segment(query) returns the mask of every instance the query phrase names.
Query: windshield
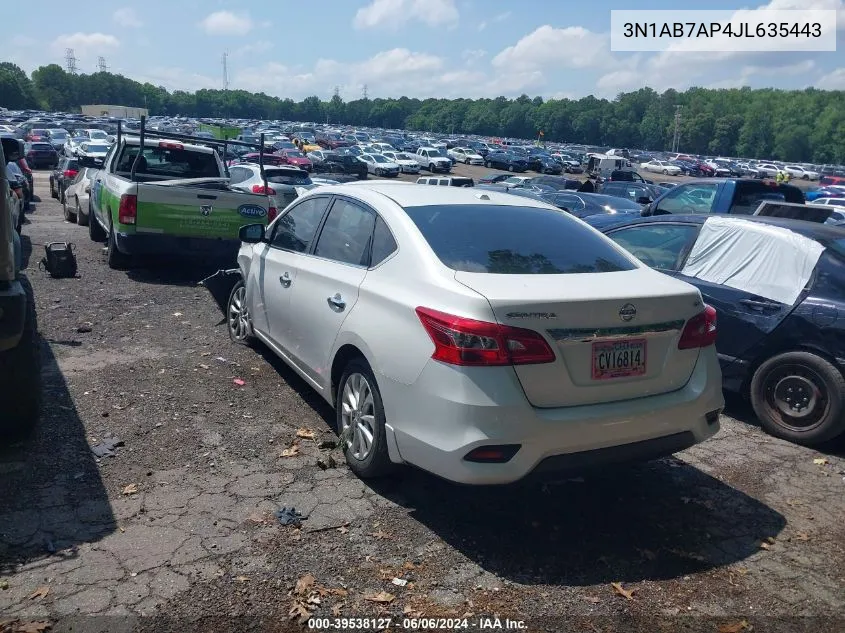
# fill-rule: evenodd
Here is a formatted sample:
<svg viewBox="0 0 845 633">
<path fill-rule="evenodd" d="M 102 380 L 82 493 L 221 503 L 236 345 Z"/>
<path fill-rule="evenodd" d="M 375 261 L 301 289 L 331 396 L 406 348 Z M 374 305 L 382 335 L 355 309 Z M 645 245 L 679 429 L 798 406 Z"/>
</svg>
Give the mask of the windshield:
<svg viewBox="0 0 845 633">
<path fill-rule="evenodd" d="M 285 153 L 288 157 L 305 158 L 304 154 L 298 151 L 289 151 Z"/>
<path fill-rule="evenodd" d="M 89 133 L 89 137 L 93 139 L 103 139 L 107 138 L 108 135 L 104 132 L 99 130 L 91 130 Z"/>
<path fill-rule="evenodd" d="M 428 156 L 431 157 L 442 157 L 444 156 L 439 150 L 433 149 L 428 151 Z"/>
<path fill-rule="evenodd" d="M 50 133 L 50 137 L 53 139 L 66 139 L 68 136 L 67 132 L 66 132 L 62 130 L 51 130 Z"/>
<path fill-rule="evenodd" d="M 457 271 L 502 274 L 564 274 L 625 271 L 637 268 L 602 237 L 565 214 L 547 209 L 506 205 L 434 205 L 428 206 L 407 207 L 405 211 L 414 222 L 437 256 L 445 265 Z"/>
<path fill-rule="evenodd" d="M 88 152 L 107 152 L 109 148 L 109 145 L 97 144 L 88 144 L 86 147 Z"/>
<path fill-rule="evenodd" d="M 374 162 L 383 163 L 389 162 L 387 158 L 381 155 L 373 155 L 372 158 L 376 161 Z"/>
</svg>

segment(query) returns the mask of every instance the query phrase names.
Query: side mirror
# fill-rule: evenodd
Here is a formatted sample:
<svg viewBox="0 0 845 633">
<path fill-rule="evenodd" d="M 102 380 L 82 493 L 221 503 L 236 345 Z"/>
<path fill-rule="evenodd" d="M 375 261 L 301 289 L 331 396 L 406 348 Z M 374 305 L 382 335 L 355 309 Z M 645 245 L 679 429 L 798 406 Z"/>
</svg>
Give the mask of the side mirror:
<svg viewBox="0 0 845 633">
<path fill-rule="evenodd" d="M 644 196 L 642 196 L 637 199 L 637 203 L 642 204 L 649 204 L 653 201 L 650 197 Z"/>
<path fill-rule="evenodd" d="M 252 244 L 264 241 L 265 237 L 265 226 L 257 223 L 243 226 L 239 229 L 239 239 L 243 242 Z"/>
</svg>

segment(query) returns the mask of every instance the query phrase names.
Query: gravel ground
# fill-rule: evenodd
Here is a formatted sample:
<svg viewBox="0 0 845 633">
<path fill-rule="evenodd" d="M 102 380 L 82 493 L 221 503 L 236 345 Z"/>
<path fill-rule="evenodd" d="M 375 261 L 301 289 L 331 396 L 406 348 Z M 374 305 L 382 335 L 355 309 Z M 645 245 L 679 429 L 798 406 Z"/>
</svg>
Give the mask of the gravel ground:
<svg viewBox="0 0 845 633">
<path fill-rule="evenodd" d="M 41 172 L 36 175 L 40 201 L 23 229 L 45 358 L 46 404 L 42 423 L 32 439 L 0 451 L 0 633 L 37 630 L 38 621 L 57 631 L 300 631 L 299 616 L 392 618 L 392 628 L 403 628 L 403 617 L 465 617 L 468 630 L 481 630 L 487 616 L 522 622 L 527 630 L 628 631 L 845 631 L 845 463 L 841 446 L 823 454 L 763 435 L 744 405 L 732 402 L 716 438 L 667 460 L 564 479 L 485 489 L 455 486 L 410 468 L 389 481 L 365 484 L 350 474 L 337 451 L 332 452 L 333 414 L 307 386 L 265 350 L 231 345 L 212 299 L 195 283 L 215 268 L 168 262 L 126 273 L 108 269 L 101 246 L 88 240 L 87 229 L 65 222 Z M 53 280 L 37 269 L 44 243 L 59 240 L 76 243 L 80 274 L 75 280 Z M 272 512 L 290 505 L 306 517 L 300 528 L 280 525 Z M 112 456 L 98 460 L 88 447 L 112 435 L 123 442 Z M 343 627 L 375 631 L 378 623 L 352 621 Z"/>
</svg>

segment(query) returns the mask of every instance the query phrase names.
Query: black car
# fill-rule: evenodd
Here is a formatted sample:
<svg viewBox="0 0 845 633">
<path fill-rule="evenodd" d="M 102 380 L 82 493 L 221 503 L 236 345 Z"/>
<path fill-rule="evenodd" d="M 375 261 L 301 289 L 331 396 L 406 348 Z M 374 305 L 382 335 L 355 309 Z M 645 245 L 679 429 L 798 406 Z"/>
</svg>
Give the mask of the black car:
<svg viewBox="0 0 845 633">
<path fill-rule="evenodd" d="M 628 199 L 640 204 L 648 204 L 652 202 L 668 189 L 660 186 L 637 182 L 609 181 L 602 185 L 600 192 L 605 195 L 616 196 Z"/>
<path fill-rule="evenodd" d="M 314 164 L 315 171 L 347 174 L 351 174 L 362 180 L 367 179 L 367 165 L 351 153 L 341 153 L 329 152 L 325 154 L 324 162 L 319 164 Z"/>
<path fill-rule="evenodd" d="M 560 175 L 563 170 L 562 164 L 554 160 L 550 155 L 537 153 L 529 156 L 528 161 L 528 168 L 538 173 L 545 174 Z"/>
<path fill-rule="evenodd" d="M 577 190 L 582 185 L 581 181 L 560 176 L 542 175 L 532 179 L 532 183 L 546 185 L 558 190 Z"/>
<path fill-rule="evenodd" d="M 486 143 L 481 142 L 477 141 L 470 141 L 466 146 L 472 149 L 477 153 L 483 157 L 486 157 L 490 151 L 490 150 Z"/>
<path fill-rule="evenodd" d="M 46 167 L 50 168 L 54 168 L 58 165 L 59 159 L 59 155 L 55 148 L 48 142 L 35 141 L 26 144 L 26 153 L 25 157 L 29 165 L 34 168 Z"/>
<path fill-rule="evenodd" d="M 843 435 L 845 426 L 845 319 L 840 318 L 845 312 L 845 228 L 801 220 L 756 216 L 709 215 L 639 217 L 601 230 L 649 266 L 697 286 L 705 302 L 716 309 L 718 334 L 715 344 L 723 375 L 723 389 L 748 397 L 764 429 L 774 435 L 805 445 L 816 445 Z"/>
<path fill-rule="evenodd" d="M 51 197 L 55 198 L 61 202 L 64 202 L 64 193 L 67 187 L 73 180 L 76 176 L 79 170 L 79 159 L 64 157 L 59 160 L 58 164 L 50 174 L 49 179 Z"/>
<path fill-rule="evenodd" d="M 485 166 L 488 168 L 501 168 L 513 172 L 525 172 L 528 168 L 528 160 L 526 156 L 521 156 L 511 152 L 497 151 L 499 152 L 490 152 L 485 158 Z"/>
<path fill-rule="evenodd" d="M 647 181 L 639 174 L 632 170 L 613 170 L 607 180 L 611 181 L 634 182 L 640 182 L 644 183 Z"/>
<path fill-rule="evenodd" d="M 500 183 L 511 176 L 508 174 L 497 174 L 489 174 L 486 176 L 482 177 L 478 180 L 479 184 L 493 184 Z"/>
</svg>

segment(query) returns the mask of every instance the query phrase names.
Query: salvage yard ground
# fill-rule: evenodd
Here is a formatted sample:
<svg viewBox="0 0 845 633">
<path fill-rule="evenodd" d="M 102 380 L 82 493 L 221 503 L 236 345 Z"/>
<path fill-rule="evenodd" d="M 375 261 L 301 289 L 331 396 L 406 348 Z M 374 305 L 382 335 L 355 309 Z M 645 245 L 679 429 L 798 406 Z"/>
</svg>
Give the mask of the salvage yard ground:
<svg viewBox="0 0 845 633">
<path fill-rule="evenodd" d="M 410 469 L 387 481 L 365 484 L 350 474 L 334 445 L 333 412 L 268 350 L 232 346 L 211 297 L 195 283 L 211 270 L 170 262 L 126 273 L 108 269 L 101 244 L 90 243 L 86 229 L 63 221 L 60 205 L 48 197 L 46 172 L 36 173 L 39 202 L 23 230 L 29 275 L 35 290 L 45 366 L 46 404 L 42 423 L 32 439 L 0 450 L 0 624 L 11 632 L 32 621 L 52 622 L 52 631 L 204 631 L 297 630 L 300 614 L 331 617 L 467 615 L 471 625 L 482 614 L 527 621 L 530 631 L 744 631 L 845 630 L 845 450 L 840 446 L 822 454 L 762 434 L 743 403 L 731 402 L 718 436 L 673 458 L 566 479 L 495 488 L 459 487 Z M 76 243 L 80 277 L 54 281 L 37 269 L 44 243 L 60 240 Z M 305 517 L 300 528 L 281 525 L 274 512 L 292 506 Z M 120 440 L 111 457 L 97 458 L 89 448 L 112 437 Z M 455 172 L 480 176 L 489 170 L 460 167 Z"/>
</svg>

